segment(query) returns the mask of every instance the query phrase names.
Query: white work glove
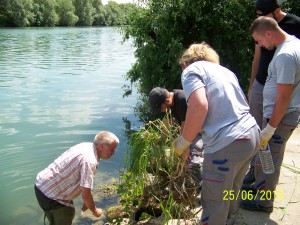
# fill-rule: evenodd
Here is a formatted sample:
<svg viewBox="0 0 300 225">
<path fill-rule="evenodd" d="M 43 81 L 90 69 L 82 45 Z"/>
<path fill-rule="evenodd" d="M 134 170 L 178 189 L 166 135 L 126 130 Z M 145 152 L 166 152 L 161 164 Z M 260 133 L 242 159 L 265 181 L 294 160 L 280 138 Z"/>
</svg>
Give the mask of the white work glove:
<svg viewBox="0 0 300 225">
<path fill-rule="evenodd" d="M 181 135 L 173 141 L 172 144 L 173 149 L 174 149 L 177 156 L 181 156 L 183 152 L 185 152 L 188 148 L 189 150 L 190 144 L 191 146 L 192 142 L 190 142 L 184 139 L 182 135 Z"/>
<path fill-rule="evenodd" d="M 267 146 L 269 141 L 275 132 L 276 128 L 273 127 L 268 124 L 267 125 L 261 132 L 260 135 L 260 149 L 266 149 Z"/>
</svg>

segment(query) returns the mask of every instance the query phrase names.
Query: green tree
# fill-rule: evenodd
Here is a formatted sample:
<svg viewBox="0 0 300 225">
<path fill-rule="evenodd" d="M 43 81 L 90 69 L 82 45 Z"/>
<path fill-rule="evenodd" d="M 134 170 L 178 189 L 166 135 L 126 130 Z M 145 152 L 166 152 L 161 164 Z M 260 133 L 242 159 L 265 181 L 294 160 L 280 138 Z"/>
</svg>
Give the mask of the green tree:
<svg viewBox="0 0 300 225">
<path fill-rule="evenodd" d="M 180 80 L 181 69 L 178 64 L 178 59 L 182 53 L 190 44 L 204 41 L 211 45 L 220 55 L 221 64 L 233 71 L 237 76 L 241 85 L 244 90 L 248 89 L 254 47 L 254 43 L 249 32 L 249 28 L 251 24 L 256 17 L 254 7 L 256 0 L 207 0 L 203 1 L 185 0 L 150 0 L 146 1 L 140 0 L 139 4 L 144 5 L 143 9 L 131 14 L 129 25 L 122 28 L 125 39 L 132 37 L 136 48 L 136 62 L 131 69 L 125 76 L 131 82 L 137 84 L 138 90 L 141 94 L 142 101 L 145 101 L 146 96 L 153 87 L 158 86 L 163 86 L 168 89 L 177 88 L 182 88 Z M 284 3 L 283 8 L 300 16 L 299 10 L 300 0 L 291 0 Z M 140 117 L 145 113 L 145 102 L 140 102 L 139 102 L 136 109 Z M 125 92 L 131 93 L 126 88 Z"/>
<path fill-rule="evenodd" d="M 79 18 L 76 24 L 76 25 L 83 26 L 91 26 L 93 23 L 93 19 L 94 9 L 90 3 L 90 1 L 88 0 L 73 0 L 73 4 L 75 7 L 75 13 L 78 17 Z"/>
<path fill-rule="evenodd" d="M 298 0 L 288 0 L 290 1 L 286 1 L 282 6 L 283 10 L 291 13 L 296 15 L 300 17 L 300 1 Z"/>
<path fill-rule="evenodd" d="M 94 14 L 93 16 L 94 20 L 93 25 L 105 25 L 105 16 L 106 12 L 101 0 L 94 0 L 92 4 L 92 5 L 94 9 Z"/>
<path fill-rule="evenodd" d="M 6 0 L 8 1 L 3 1 L 5 8 L 5 18 L 8 26 L 12 26 L 23 27 L 30 26 L 32 22 L 34 19 L 34 14 L 32 13 L 32 9 L 33 5 L 32 0 Z"/>
<path fill-rule="evenodd" d="M 193 43 L 198 42 L 205 41 L 213 47 L 221 56 L 222 64 L 228 67 L 238 74 L 244 80 L 250 72 L 250 65 L 252 53 L 252 42 L 248 30 L 250 24 L 254 17 L 253 6 L 253 1 L 245 0 L 226 0 L 222 1 L 216 0 L 197 1 L 187 0 L 150 0 L 145 8 L 132 15 L 128 27 L 123 28 L 125 37 L 133 37 L 135 45 L 137 48 L 136 52 L 137 62 L 129 72 L 126 77 L 132 82 L 138 82 L 141 93 L 148 93 L 155 86 L 164 86 L 167 88 L 181 88 L 180 77 L 181 70 L 177 62 L 179 57 L 183 50 Z"/>
<path fill-rule="evenodd" d="M 33 24 L 33 25 L 38 26 L 55 26 L 58 22 L 59 19 L 57 14 L 55 10 L 56 6 L 56 1 L 54 0 L 34 0 L 34 7 L 35 20 Z"/>
<path fill-rule="evenodd" d="M 122 23 L 123 25 L 127 25 L 129 22 L 129 15 L 133 13 L 137 10 L 138 10 L 138 6 L 134 4 L 130 3 L 127 3 L 123 4 L 119 4 L 120 7 L 123 13 L 122 18 Z"/>
<path fill-rule="evenodd" d="M 0 27 L 3 27 L 8 25 L 9 21 L 9 16 L 7 11 L 8 5 L 7 7 L 8 3 L 8 0 L 0 0 Z"/>
<path fill-rule="evenodd" d="M 59 25 L 64 26 L 74 26 L 78 20 L 78 16 L 75 15 L 75 8 L 72 3 L 72 0 L 58 0 L 57 5 L 56 11 L 59 17 Z"/>
<path fill-rule="evenodd" d="M 207 0 L 203 1 L 183 0 L 149 0 L 144 8 L 130 15 L 129 25 L 121 28 L 125 38 L 133 37 L 136 50 L 136 62 L 131 69 L 125 76 L 130 82 L 137 84 L 139 92 L 143 95 L 147 95 L 154 86 L 162 86 L 168 89 L 178 88 L 182 88 L 180 79 L 181 69 L 178 64 L 178 60 L 184 49 L 188 47 L 192 43 L 205 41 L 213 47 L 220 55 L 221 63 L 235 72 L 240 79 L 241 84 L 246 86 L 249 77 L 254 44 L 249 34 L 249 27 L 251 22 L 255 16 L 253 8 L 253 1 L 245 0 Z M 142 121 L 145 119 L 145 106 L 147 103 L 142 95 L 143 102 L 139 102 L 136 108 L 137 113 Z M 147 114 L 146 118 L 150 118 Z"/>
<path fill-rule="evenodd" d="M 108 1 L 108 3 L 109 4 L 105 5 L 106 14 L 105 15 L 105 21 L 106 25 L 110 26 L 113 25 L 121 25 L 122 23 L 121 24 L 122 18 L 121 20 L 122 14 L 122 12 L 120 7 L 119 4 L 113 1 Z"/>
</svg>

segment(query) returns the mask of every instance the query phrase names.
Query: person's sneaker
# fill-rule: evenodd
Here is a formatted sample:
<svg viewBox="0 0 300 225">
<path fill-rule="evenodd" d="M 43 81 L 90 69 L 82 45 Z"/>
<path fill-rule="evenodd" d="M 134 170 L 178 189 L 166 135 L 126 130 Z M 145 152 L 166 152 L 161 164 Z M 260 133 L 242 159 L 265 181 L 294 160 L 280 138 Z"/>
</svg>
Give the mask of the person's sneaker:
<svg viewBox="0 0 300 225">
<path fill-rule="evenodd" d="M 244 184 L 251 184 L 255 182 L 254 166 L 250 166 L 250 167 L 247 173 L 244 178 L 243 183 Z"/>
<path fill-rule="evenodd" d="M 268 213 L 272 213 L 273 211 L 273 206 L 267 207 L 262 206 L 258 204 L 255 200 L 242 200 L 240 203 L 240 207 L 243 209 L 251 211 L 259 211 Z"/>
</svg>

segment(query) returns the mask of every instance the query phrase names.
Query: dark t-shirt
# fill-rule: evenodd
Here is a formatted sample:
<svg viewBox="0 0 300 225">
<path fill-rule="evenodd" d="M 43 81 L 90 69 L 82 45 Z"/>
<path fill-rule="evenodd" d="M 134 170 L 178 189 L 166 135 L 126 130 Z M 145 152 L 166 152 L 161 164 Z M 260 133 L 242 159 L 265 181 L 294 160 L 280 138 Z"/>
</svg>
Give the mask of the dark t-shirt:
<svg viewBox="0 0 300 225">
<path fill-rule="evenodd" d="M 175 89 L 173 90 L 174 96 L 173 100 L 174 102 L 173 108 L 172 106 L 171 108 L 172 116 L 176 119 L 179 124 L 181 125 L 181 122 L 185 121 L 186 113 L 187 109 L 187 105 L 185 95 L 183 90 Z"/>
<path fill-rule="evenodd" d="M 272 59 L 276 49 L 270 50 L 265 49 L 267 48 L 261 47 L 261 57 L 259 63 L 258 71 L 256 77 L 256 79 L 260 84 L 265 85 L 266 80 L 268 73 L 268 66 Z M 295 35 L 299 40 L 300 38 L 300 17 L 287 13 L 287 14 L 278 24 L 284 31 L 291 35 Z"/>
</svg>

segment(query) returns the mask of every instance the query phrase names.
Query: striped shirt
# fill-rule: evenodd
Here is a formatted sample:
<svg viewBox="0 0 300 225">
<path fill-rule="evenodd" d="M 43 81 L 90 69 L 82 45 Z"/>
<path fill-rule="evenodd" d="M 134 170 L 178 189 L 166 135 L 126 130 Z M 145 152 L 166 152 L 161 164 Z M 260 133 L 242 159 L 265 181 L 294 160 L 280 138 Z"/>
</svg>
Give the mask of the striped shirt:
<svg viewBox="0 0 300 225">
<path fill-rule="evenodd" d="M 52 163 L 45 169 L 38 173 L 36 180 L 36 185 L 41 192 L 46 196 L 51 199 L 55 200 L 60 203 L 67 206 L 74 207 L 72 200 L 79 196 L 81 192 L 81 187 L 84 187 L 92 189 L 94 181 L 95 174 L 100 160 L 98 157 L 96 150 L 93 143 L 84 142 L 76 145 L 72 147 L 61 155 Z"/>
</svg>

